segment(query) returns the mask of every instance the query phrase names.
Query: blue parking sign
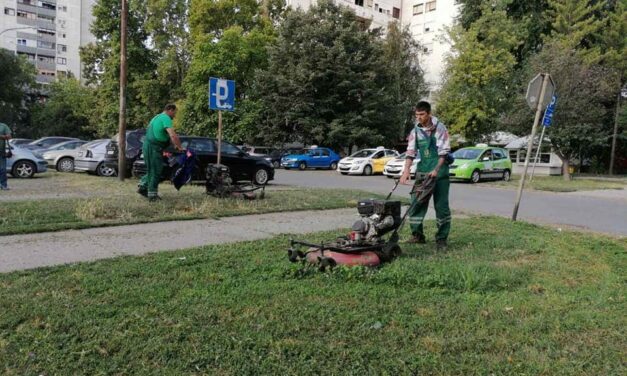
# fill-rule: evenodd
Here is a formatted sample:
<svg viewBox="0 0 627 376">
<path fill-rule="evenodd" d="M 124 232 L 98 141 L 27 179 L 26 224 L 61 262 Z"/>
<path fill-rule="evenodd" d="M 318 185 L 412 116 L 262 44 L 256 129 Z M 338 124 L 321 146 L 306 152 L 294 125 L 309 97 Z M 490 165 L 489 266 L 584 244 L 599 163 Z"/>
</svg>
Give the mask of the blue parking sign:
<svg viewBox="0 0 627 376">
<path fill-rule="evenodd" d="M 211 77 L 209 81 L 209 108 L 213 110 L 234 111 L 235 107 L 235 81 Z"/>
<path fill-rule="evenodd" d="M 553 95 L 551 102 L 548 104 L 544 114 L 543 121 L 542 123 L 544 127 L 548 127 L 552 125 L 552 120 L 556 104 L 557 99 L 557 95 Z"/>
</svg>

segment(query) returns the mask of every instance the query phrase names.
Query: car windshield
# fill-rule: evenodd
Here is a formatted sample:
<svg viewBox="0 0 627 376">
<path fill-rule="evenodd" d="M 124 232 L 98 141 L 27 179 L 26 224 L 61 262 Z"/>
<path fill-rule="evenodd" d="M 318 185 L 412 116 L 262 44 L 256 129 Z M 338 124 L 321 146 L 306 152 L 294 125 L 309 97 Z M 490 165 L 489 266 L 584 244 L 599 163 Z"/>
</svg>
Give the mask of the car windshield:
<svg viewBox="0 0 627 376">
<path fill-rule="evenodd" d="M 460 149 L 453 153 L 453 156 L 457 159 L 470 159 L 468 160 L 476 159 L 483 150 L 477 149 Z"/>
<path fill-rule="evenodd" d="M 30 143 L 30 145 L 35 145 L 43 147 L 48 147 L 58 143 L 62 142 L 62 140 L 56 139 L 51 139 L 41 138 Z"/>
<path fill-rule="evenodd" d="M 81 148 L 82 149 L 86 149 L 95 146 L 110 140 L 104 139 L 100 139 L 102 140 L 95 140 L 82 145 Z"/>
<path fill-rule="evenodd" d="M 361 150 L 351 155 L 350 157 L 357 158 L 365 158 L 371 156 L 375 151 L 376 150 L 367 149 L 365 150 Z"/>
</svg>

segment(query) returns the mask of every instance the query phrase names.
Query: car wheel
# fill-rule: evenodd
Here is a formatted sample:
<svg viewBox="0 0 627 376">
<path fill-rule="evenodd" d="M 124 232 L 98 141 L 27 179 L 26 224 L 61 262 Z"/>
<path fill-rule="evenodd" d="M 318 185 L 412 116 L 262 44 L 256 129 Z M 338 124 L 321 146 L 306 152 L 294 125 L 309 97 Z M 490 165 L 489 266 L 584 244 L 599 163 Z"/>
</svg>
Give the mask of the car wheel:
<svg viewBox="0 0 627 376">
<path fill-rule="evenodd" d="M 73 172 L 74 170 L 74 160 L 71 158 L 67 157 L 59 160 L 56 167 L 57 171 L 62 172 Z"/>
<path fill-rule="evenodd" d="M 506 182 L 511 180 L 511 174 L 509 170 L 505 170 L 503 174 L 503 180 L 506 181 Z"/>
<path fill-rule="evenodd" d="M 306 167 L 307 167 L 305 162 L 300 162 L 298 166 L 299 170 L 301 170 L 301 171 L 306 169 Z"/>
<path fill-rule="evenodd" d="M 96 173 L 100 176 L 107 177 L 111 177 L 116 175 L 115 169 L 112 168 L 104 165 L 104 163 L 100 163 L 97 168 Z"/>
<path fill-rule="evenodd" d="M 336 170 L 338 166 L 336 162 L 332 162 L 330 165 L 330 170 Z"/>
<path fill-rule="evenodd" d="M 35 173 L 36 169 L 35 164 L 31 162 L 26 160 L 22 160 L 14 164 L 12 170 L 12 175 L 17 178 L 32 178 Z"/>
<path fill-rule="evenodd" d="M 253 182 L 257 185 L 264 185 L 268 183 L 269 177 L 268 171 L 264 168 L 260 168 L 255 171 Z"/>
<path fill-rule="evenodd" d="M 363 174 L 367 176 L 373 175 L 372 174 L 372 167 L 369 165 L 368 165 L 364 167 Z"/>
<path fill-rule="evenodd" d="M 471 182 L 473 183 L 477 183 L 479 182 L 481 178 L 479 170 L 474 170 L 472 173 L 471 178 Z"/>
</svg>

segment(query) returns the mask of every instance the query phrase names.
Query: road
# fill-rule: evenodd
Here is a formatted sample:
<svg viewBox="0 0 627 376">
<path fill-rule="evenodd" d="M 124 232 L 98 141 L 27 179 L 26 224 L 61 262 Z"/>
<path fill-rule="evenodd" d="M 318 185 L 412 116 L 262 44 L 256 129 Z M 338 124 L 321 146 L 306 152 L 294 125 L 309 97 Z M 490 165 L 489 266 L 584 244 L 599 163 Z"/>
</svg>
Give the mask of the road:
<svg viewBox="0 0 627 376">
<path fill-rule="evenodd" d="M 559 193 L 536 191 L 525 191 L 517 219 L 529 222 L 578 228 L 627 237 L 627 190 L 602 191 Z M 459 182 L 451 184 L 450 201 L 452 212 L 475 214 L 484 214 L 511 217 L 516 193 L 515 189 L 490 187 L 486 184 L 476 185 Z M 275 184 L 281 184 L 307 187 L 360 189 L 377 193 L 388 193 L 394 185 L 393 180 L 382 176 L 343 176 L 334 171 L 296 171 L 276 170 Z M 399 186 L 394 194 L 409 195 L 410 186 Z"/>
</svg>

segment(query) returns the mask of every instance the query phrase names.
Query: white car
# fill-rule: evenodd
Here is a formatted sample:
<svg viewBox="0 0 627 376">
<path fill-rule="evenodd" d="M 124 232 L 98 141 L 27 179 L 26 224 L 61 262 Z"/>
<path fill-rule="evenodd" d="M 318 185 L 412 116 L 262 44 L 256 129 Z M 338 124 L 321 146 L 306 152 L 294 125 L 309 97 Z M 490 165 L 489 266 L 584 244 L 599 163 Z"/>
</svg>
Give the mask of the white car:
<svg viewBox="0 0 627 376">
<path fill-rule="evenodd" d="M 364 149 L 360 150 L 348 157 L 343 158 L 339 161 L 337 171 L 344 175 L 350 174 L 353 175 L 371 175 L 374 173 L 383 173 L 385 164 L 390 160 L 399 156 L 398 152 L 394 150 L 379 147 L 375 149 Z"/>
<path fill-rule="evenodd" d="M 74 172 L 74 160 L 79 147 L 87 143 L 87 141 L 78 140 L 76 141 L 67 141 L 54 146 L 44 152 L 42 156 L 47 162 L 49 168 L 56 168 L 57 171 L 62 172 Z"/>
<path fill-rule="evenodd" d="M 393 159 L 386 163 L 384 169 L 383 174 L 389 178 L 398 178 L 402 175 L 403 169 L 405 165 L 406 154 L 404 153 L 397 158 Z M 413 179 L 416 173 L 418 162 L 420 161 L 420 157 L 414 159 L 413 163 L 410 169 L 410 175 Z"/>
</svg>

